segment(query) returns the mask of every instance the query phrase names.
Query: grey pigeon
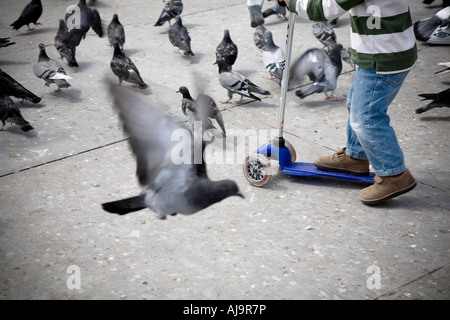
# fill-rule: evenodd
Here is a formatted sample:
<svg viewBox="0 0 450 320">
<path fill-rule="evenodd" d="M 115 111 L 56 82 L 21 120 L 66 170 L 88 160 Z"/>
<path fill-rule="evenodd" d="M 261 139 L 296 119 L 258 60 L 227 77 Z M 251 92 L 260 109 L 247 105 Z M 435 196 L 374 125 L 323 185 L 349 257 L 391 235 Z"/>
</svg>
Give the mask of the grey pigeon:
<svg viewBox="0 0 450 320">
<path fill-rule="evenodd" d="M 12 42 L 11 43 L 10 38 L 0 38 L 0 47 L 8 47 L 8 46 L 16 44 L 14 43 L 16 42 Z"/>
<path fill-rule="evenodd" d="M 326 47 L 329 52 L 330 52 L 333 47 L 337 44 L 337 38 L 333 28 L 331 24 L 327 21 L 317 21 L 312 24 L 312 32 L 315 37 L 323 44 L 325 49 Z"/>
<path fill-rule="evenodd" d="M 268 71 L 271 76 L 272 80 L 275 80 L 281 87 L 281 83 L 283 72 L 285 65 L 285 55 L 282 49 L 274 43 L 272 34 L 269 30 L 267 36 L 266 44 L 263 50 L 262 57 L 264 66 Z"/>
<path fill-rule="evenodd" d="M 267 35 L 269 31 L 264 25 L 260 25 L 255 28 L 253 39 L 254 37 L 254 42 L 257 48 L 261 51 L 263 51 L 266 44 Z"/>
<path fill-rule="evenodd" d="M 185 55 L 195 56 L 191 48 L 191 39 L 189 33 L 182 23 L 182 20 L 180 16 L 175 16 L 176 21 L 170 28 L 168 32 L 169 40 L 173 46 L 179 48 L 176 50 L 180 50 Z"/>
<path fill-rule="evenodd" d="M 288 20 L 287 15 L 286 17 L 287 11 L 287 10 L 285 6 L 280 6 L 277 2 L 273 2 L 275 3 L 270 7 L 262 11 L 262 14 L 264 18 L 266 18 L 272 15 L 276 15 L 279 18 L 283 18 L 284 20 Z"/>
<path fill-rule="evenodd" d="M 4 130 L 4 126 L 6 122 L 10 122 L 20 126 L 22 131 L 27 132 L 34 129 L 29 123 L 29 122 L 25 120 L 21 113 L 20 109 L 15 105 L 11 98 L 5 95 L 0 95 L 0 121 L 2 122 L 2 126 L 0 129 L 0 131 Z"/>
<path fill-rule="evenodd" d="M 247 7 L 249 11 L 250 17 L 250 23 L 252 28 L 256 28 L 259 25 L 263 25 L 265 21 L 263 16 L 262 13 L 262 8 L 264 1 L 265 0 L 247 0 Z"/>
<path fill-rule="evenodd" d="M 42 5 L 40 0 L 32 0 L 31 2 L 26 5 L 18 19 L 9 26 L 13 26 L 13 30 L 17 30 L 21 28 L 22 26 L 27 25 L 27 27 L 29 31 L 34 30 L 34 27 L 33 29 L 29 27 L 29 24 L 32 23 L 35 25 L 41 24 L 37 22 L 41 15 L 42 15 L 43 9 Z"/>
<path fill-rule="evenodd" d="M 295 61 L 291 68 L 289 83 L 290 86 L 303 83 L 305 77 L 307 76 L 314 83 L 310 85 L 302 88 L 294 93 L 302 99 L 312 94 L 324 92 L 327 98 L 331 98 L 338 100 L 334 95 L 335 90 L 337 86 L 337 80 L 342 70 L 342 63 L 340 55 L 343 48 L 341 44 L 337 44 L 331 51 L 329 55 L 325 50 L 314 48 L 308 50 Z M 331 97 L 326 93 L 332 92 Z"/>
<path fill-rule="evenodd" d="M 130 137 L 129 142 L 137 164 L 136 172 L 141 189 L 140 195 L 120 200 L 101 204 L 103 209 L 109 212 L 122 215 L 147 208 L 154 212 L 158 218 L 165 219 L 167 215 L 183 214 L 190 215 L 200 211 L 231 196 L 243 196 L 239 191 L 238 185 L 233 180 L 225 180 L 213 181 L 208 177 L 206 165 L 203 159 L 203 151 L 206 144 L 202 143 L 198 149 L 190 131 L 184 128 L 153 104 L 148 105 L 130 92 L 119 90 L 110 85 L 110 93 L 113 97 L 115 107 L 118 111 L 124 130 Z M 179 153 L 180 148 L 186 156 L 185 162 L 173 157 Z M 182 136 L 182 140 L 173 140 L 173 133 L 178 133 Z M 197 155 L 201 158 L 196 160 Z"/>
<path fill-rule="evenodd" d="M 419 94 L 419 96 L 423 98 L 422 101 L 428 100 L 432 100 L 427 105 L 419 108 L 414 111 L 418 114 L 419 114 L 438 107 L 450 107 L 450 88 L 445 90 L 444 90 L 437 93 L 429 93 Z"/>
<path fill-rule="evenodd" d="M 113 47 L 116 43 L 118 44 L 120 49 L 123 50 L 123 48 L 125 41 L 125 34 L 123 25 L 120 22 L 117 14 L 114 14 L 112 19 L 110 23 L 107 28 L 107 33 L 109 42 Z"/>
<path fill-rule="evenodd" d="M 222 116 L 220 111 L 215 102 L 213 98 L 205 94 L 199 94 L 195 100 L 192 97 L 187 87 L 181 86 L 177 92 L 182 94 L 182 111 L 184 115 L 188 118 L 190 126 L 192 132 L 196 121 L 200 121 L 202 126 L 202 131 L 203 133 L 209 130 L 215 131 L 219 131 L 214 125 L 212 120 L 216 120 L 221 129 L 221 133 L 223 137 L 226 137 L 226 132 Z"/>
<path fill-rule="evenodd" d="M 416 39 L 423 42 L 434 43 L 436 41 L 429 41 L 433 34 L 439 32 L 439 28 L 443 32 L 443 28 L 447 28 L 450 23 L 450 6 L 447 6 L 439 11 L 431 17 L 418 21 L 413 24 L 413 27 Z M 447 39 L 447 45 L 448 43 L 448 35 L 445 33 L 443 33 L 437 38 L 442 38 L 441 40 Z"/>
<path fill-rule="evenodd" d="M 76 53 L 76 48 L 69 45 L 64 42 L 68 33 L 67 27 L 63 19 L 59 19 L 59 27 L 56 35 L 54 39 L 54 44 L 62 59 L 66 59 L 67 63 L 69 67 L 77 67 L 79 66 L 75 57 Z"/>
<path fill-rule="evenodd" d="M 73 79 L 67 75 L 63 67 L 57 60 L 49 58 L 46 52 L 44 44 L 40 43 L 39 46 L 39 55 L 37 63 L 34 64 L 33 69 L 34 74 L 45 81 L 45 85 L 48 86 L 53 83 L 57 85 L 58 88 L 54 92 L 60 92 L 62 88 L 67 88 L 71 86 L 66 80 Z"/>
<path fill-rule="evenodd" d="M 20 99 L 29 101 L 33 103 L 39 103 L 42 99 L 33 93 L 24 87 L 17 81 L 8 74 L 0 69 L 0 95 L 13 96 Z"/>
<path fill-rule="evenodd" d="M 233 96 L 233 94 L 241 95 L 241 99 L 236 102 L 241 103 L 244 96 L 260 101 L 262 100 L 253 94 L 254 93 L 265 95 L 269 95 L 272 94 L 268 91 L 263 89 L 252 82 L 247 78 L 238 72 L 231 69 L 231 66 L 227 64 L 222 60 L 217 60 L 216 63 L 218 65 L 219 73 L 219 83 L 227 90 L 229 99 L 225 101 L 221 101 L 222 105 L 223 104 L 229 103 Z"/>
<path fill-rule="evenodd" d="M 92 28 L 95 33 L 100 37 L 103 37 L 103 29 L 99 12 L 95 9 L 92 9 L 88 7 L 85 0 L 79 0 L 79 4 L 69 6 L 66 10 L 65 21 L 68 28 L 68 34 L 66 37 L 65 42 L 73 47 L 74 46 L 78 46 L 80 44 L 81 40 L 85 38 L 88 31 Z"/>
<path fill-rule="evenodd" d="M 124 81 L 137 85 L 141 89 L 146 89 L 148 86 L 143 80 L 138 69 L 130 58 L 124 54 L 124 52 L 120 49 L 119 44 L 115 44 L 114 49 L 113 57 L 110 63 L 110 67 L 113 72 L 119 79 L 119 85 Z"/>
<path fill-rule="evenodd" d="M 181 0 L 167 0 L 163 9 L 157 21 L 154 26 L 161 26 L 166 22 L 168 22 L 170 27 L 171 26 L 171 22 L 170 21 L 182 13 L 183 9 L 183 4 Z"/>
<path fill-rule="evenodd" d="M 225 60 L 226 63 L 232 66 L 235 62 L 237 58 L 238 54 L 238 49 L 237 45 L 233 42 L 230 36 L 230 33 L 228 29 L 225 29 L 224 32 L 223 38 L 219 44 L 216 48 L 215 55 L 216 53 L 216 60 L 221 59 Z"/>
</svg>

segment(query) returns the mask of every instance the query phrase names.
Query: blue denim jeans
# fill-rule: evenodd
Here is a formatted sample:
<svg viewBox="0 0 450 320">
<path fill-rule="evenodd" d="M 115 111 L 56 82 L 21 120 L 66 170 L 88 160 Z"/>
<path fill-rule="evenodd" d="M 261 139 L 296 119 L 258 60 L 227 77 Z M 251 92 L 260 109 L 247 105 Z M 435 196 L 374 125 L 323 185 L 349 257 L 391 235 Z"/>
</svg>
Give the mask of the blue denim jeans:
<svg viewBox="0 0 450 320">
<path fill-rule="evenodd" d="M 355 73 L 354 78 L 347 101 L 347 108 L 349 113 L 349 117 L 347 123 L 347 134 L 346 153 L 350 156 L 357 159 L 368 159 L 375 173 L 379 176 L 389 176 L 401 173 L 406 169 L 403 154 L 396 137 L 394 130 L 390 125 L 390 118 L 387 113 L 389 105 L 391 104 L 401 87 L 409 71 L 392 74 L 377 74 L 375 70 L 371 70 L 358 68 Z"/>
</svg>

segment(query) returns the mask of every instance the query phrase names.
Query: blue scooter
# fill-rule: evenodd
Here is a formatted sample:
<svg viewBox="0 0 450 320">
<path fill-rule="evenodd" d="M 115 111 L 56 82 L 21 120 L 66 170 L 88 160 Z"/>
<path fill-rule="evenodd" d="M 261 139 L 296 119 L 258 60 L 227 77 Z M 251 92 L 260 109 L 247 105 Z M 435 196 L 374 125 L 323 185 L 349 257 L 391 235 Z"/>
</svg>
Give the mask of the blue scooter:
<svg viewBox="0 0 450 320">
<path fill-rule="evenodd" d="M 286 43 L 286 61 L 281 84 L 281 90 L 280 107 L 278 115 L 278 125 L 279 135 L 269 142 L 262 146 L 245 159 L 243 169 L 244 175 L 248 182 L 254 186 L 261 187 L 266 185 L 270 180 L 272 176 L 270 165 L 270 160 L 277 160 L 280 166 L 281 172 L 287 174 L 297 176 L 322 176 L 371 183 L 373 183 L 375 174 L 371 172 L 364 175 L 358 175 L 320 170 L 312 163 L 296 162 L 296 154 L 295 150 L 291 144 L 283 138 L 283 133 L 285 112 L 291 56 L 295 18 L 295 14 L 290 13 L 287 30 Z"/>
</svg>

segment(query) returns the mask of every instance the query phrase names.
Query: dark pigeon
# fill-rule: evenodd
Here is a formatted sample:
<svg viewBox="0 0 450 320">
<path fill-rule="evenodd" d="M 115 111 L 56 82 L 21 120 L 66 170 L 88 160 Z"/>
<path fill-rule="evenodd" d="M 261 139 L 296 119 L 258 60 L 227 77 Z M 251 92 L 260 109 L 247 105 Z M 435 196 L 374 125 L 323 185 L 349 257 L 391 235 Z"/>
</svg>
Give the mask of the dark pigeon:
<svg viewBox="0 0 450 320">
<path fill-rule="evenodd" d="M 59 27 L 56 35 L 54 39 L 54 43 L 56 48 L 60 55 L 61 59 L 65 59 L 69 67 L 77 67 L 79 66 L 75 57 L 76 53 L 76 47 L 72 47 L 64 42 L 68 33 L 67 27 L 63 19 L 59 19 Z"/>
<path fill-rule="evenodd" d="M 190 215 L 200 211 L 231 196 L 243 196 L 239 191 L 238 185 L 233 180 L 225 180 L 213 181 L 208 177 L 206 165 L 202 157 L 205 144 L 201 143 L 198 149 L 190 131 L 185 129 L 166 114 L 154 104 L 148 105 L 133 94 L 110 85 L 110 93 L 114 100 L 114 106 L 118 111 L 124 130 L 129 136 L 129 142 L 137 164 L 136 172 L 141 189 L 140 195 L 112 202 L 103 203 L 102 206 L 105 211 L 122 215 L 147 208 L 153 211 L 159 219 L 165 219 L 167 215 L 183 214 Z M 186 161 L 174 158 L 174 154 L 178 154 L 180 147 L 186 155 Z M 182 134 L 183 140 L 174 140 L 172 135 L 176 132 Z M 196 159 L 198 155 L 201 159 Z"/>
<path fill-rule="evenodd" d="M 167 0 L 163 9 L 157 21 L 154 25 L 155 26 L 161 26 L 166 22 L 168 22 L 170 27 L 171 26 L 171 22 L 170 21 L 182 13 L 183 9 L 183 4 L 181 0 Z"/>
<path fill-rule="evenodd" d="M 119 85 L 124 81 L 137 85 L 141 89 L 146 89 L 148 86 L 143 80 L 138 69 L 130 58 L 124 54 L 124 52 L 120 49 L 119 44 L 115 44 L 114 49 L 113 57 L 110 63 L 110 67 L 113 72 L 119 79 Z"/>
<path fill-rule="evenodd" d="M 68 30 L 68 34 L 64 42 L 72 46 L 78 46 L 85 37 L 90 28 L 100 37 L 103 37 L 103 28 L 101 22 L 101 18 L 99 13 L 96 9 L 92 9 L 88 7 L 85 0 L 79 0 L 79 4 L 69 6 L 66 11 L 65 20 Z"/>
<path fill-rule="evenodd" d="M 170 28 L 168 33 L 169 39 L 172 45 L 182 51 L 183 54 L 186 55 L 194 56 L 194 53 L 191 48 L 191 39 L 189 33 L 182 23 L 182 20 L 180 16 L 175 16 L 176 21 Z"/>
<path fill-rule="evenodd" d="M 11 43 L 10 38 L 0 38 L 0 47 L 8 47 L 8 46 L 16 44 L 14 43 L 16 42 L 12 42 Z"/>
<path fill-rule="evenodd" d="M 201 122 L 202 128 L 202 133 L 210 130 L 211 134 L 213 131 L 220 132 L 222 137 L 226 137 L 226 131 L 221 113 L 213 98 L 205 94 L 199 94 L 195 100 L 192 97 L 187 87 L 181 86 L 177 92 L 182 94 L 183 97 L 181 106 L 183 114 L 188 118 L 191 131 L 194 132 L 195 121 Z M 221 133 L 214 125 L 212 120 L 216 120 L 222 131 Z"/>
<path fill-rule="evenodd" d="M 429 93 L 419 94 L 419 96 L 423 98 L 422 101 L 431 100 L 427 105 L 419 108 L 414 111 L 418 114 L 419 114 L 430 110 L 435 108 L 442 107 L 450 107 L 450 88 L 437 93 Z"/>
<path fill-rule="evenodd" d="M 312 94 L 324 92 L 327 98 L 331 98 L 338 100 L 335 96 L 334 93 L 337 86 L 337 80 L 342 70 L 341 52 L 343 48 L 341 44 L 337 44 L 331 51 L 329 55 L 325 50 L 315 48 L 308 50 L 296 60 L 291 68 L 289 83 L 290 87 L 296 85 L 302 84 L 306 75 L 314 83 L 296 91 L 295 94 L 302 99 Z M 332 92 L 332 96 L 328 96 L 328 92 Z"/>
<path fill-rule="evenodd" d="M 125 34 L 123 25 L 120 22 L 117 14 L 114 14 L 112 19 L 110 23 L 107 28 L 107 34 L 109 42 L 113 48 L 117 43 L 122 51 L 125 41 Z"/>
<path fill-rule="evenodd" d="M 288 20 L 287 16 L 285 15 L 287 14 L 287 10 L 285 6 L 280 6 L 277 2 L 273 2 L 275 3 L 270 7 L 262 11 L 262 14 L 264 18 L 266 18 L 270 16 L 275 15 L 279 18 L 283 18 L 284 20 Z"/>
<path fill-rule="evenodd" d="M 9 26 L 13 26 L 13 30 L 17 30 L 21 28 L 22 26 L 27 25 L 27 27 L 29 31 L 34 30 L 34 27 L 33 29 L 29 27 L 29 24 L 32 23 L 35 25 L 41 24 L 37 22 L 41 15 L 42 15 L 43 9 L 42 5 L 40 0 L 32 0 L 31 2 L 27 4 L 21 13 L 20 17 L 14 22 Z"/>
<path fill-rule="evenodd" d="M 241 95 L 241 99 L 236 102 L 241 103 L 244 96 L 260 101 L 262 100 L 253 94 L 254 93 L 265 95 L 270 95 L 270 92 L 261 88 L 252 82 L 244 76 L 238 72 L 232 70 L 230 65 L 226 64 L 224 60 L 217 60 L 216 63 L 218 65 L 219 73 L 219 83 L 227 90 L 229 99 L 220 103 L 224 104 L 229 103 L 233 96 L 233 94 Z"/>
<path fill-rule="evenodd" d="M 413 24 L 413 27 L 416 39 L 419 41 L 425 42 L 433 44 L 449 44 L 449 37 L 448 32 L 450 21 L 450 6 L 447 6 L 439 11 L 431 17 L 418 21 Z M 446 32 L 443 31 L 446 30 Z"/>
<path fill-rule="evenodd" d="M 228 29 L 225 29 L 224 32 L 223 38 L 219 44 L 216 48 L 215 55 L 216 53 L 216 60 L 221 59 L 225 60 L 226 63 L 232 66 L 235 62 L 237 58 L 238 54 L 238 49 L 237 45 L 233 42 L 230 36 L 230 33 Z"/>
<path fill-rule="evenodd" d="M 12 99 L 5 95 L 0 95 L 0 121 L 2 122 L 2 126 L 0 129 L 0 131 L 4 130 L 5 123 L 10 122 L 20 126 L 22 131 L 27 132 L 34 129 L 29 123 L 29 122 L 25 120 L 21 113 L 20 109 L 16 106 Z"/>
<path fill-rule="evenodd" d="M 73 79 L 67 75 L 63 67 L 57 60 L 49 58 L 46 52 L 44 44 L 40 43 L 39 46 L 39 55 L 37 63 L 34 64 L 33 69 L 34 74 L 45 81 L 45 85 L 48 86 L 53 83 L 57 85 L 58 88 L 54 92 L 60 92 L 62 88 L 67 88 L 71 86 L 67 81 L 69 79 Z"/>
<path fill-rule="evenodd" d="M 20 99 L 29 101 L 36 104 L 40 102 L 41 98 L 37 96 L 33 93 L 24 87 L 17 81 L 8 74 L 0 69 L 0 95 L 13 96 Z"/>
</svg>

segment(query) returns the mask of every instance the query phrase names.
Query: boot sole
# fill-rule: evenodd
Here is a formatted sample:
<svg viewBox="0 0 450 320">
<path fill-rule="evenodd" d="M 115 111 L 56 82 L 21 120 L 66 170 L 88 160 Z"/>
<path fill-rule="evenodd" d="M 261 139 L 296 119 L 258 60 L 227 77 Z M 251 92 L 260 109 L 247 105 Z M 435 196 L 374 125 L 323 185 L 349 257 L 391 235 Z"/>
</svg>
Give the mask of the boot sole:
<svg viewBox="0 0 450 320">
<path fill-rule="evenodd" d="M 322 165 L 315 164 L 315 166 L 319 169 L 324 171 L 335 172 L 350 174 L 360 176 L 364 176 L 369 174 L 370 172 L 371 171 L 363 172 L 359 172 L 347 170 L 334 168 L 322 166 Z"/>
<path fill-rule="evenodd" d="M 379 204 L 388 200 L 406 193 L 412 190 L 416 187 L 417 183 L 416 181 L 414 184 L 409 187 L 405 189 L 390 195 L 380 199 L 374 200 L 362 200 L 360 199 L 364 204 L 370 206 Z"/>
</svg>

